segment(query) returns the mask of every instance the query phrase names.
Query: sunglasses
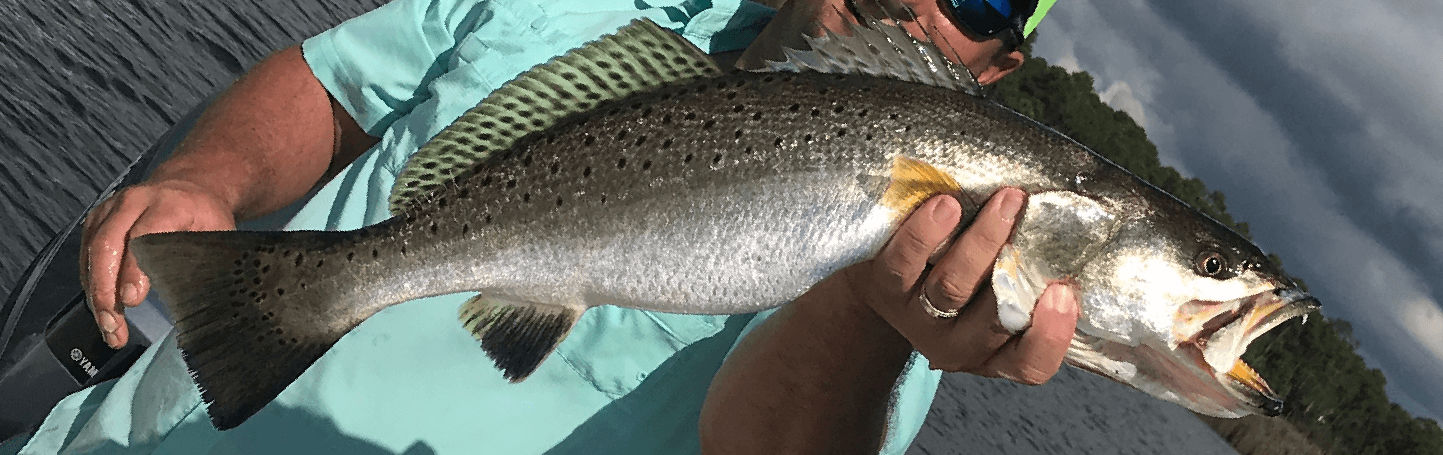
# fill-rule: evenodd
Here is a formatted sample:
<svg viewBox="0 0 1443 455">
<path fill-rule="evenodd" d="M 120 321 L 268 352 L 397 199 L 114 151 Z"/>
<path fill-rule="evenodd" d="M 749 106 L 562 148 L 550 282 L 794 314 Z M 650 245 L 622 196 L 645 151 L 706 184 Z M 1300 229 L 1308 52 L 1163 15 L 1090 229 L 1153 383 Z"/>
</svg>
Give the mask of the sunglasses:
<svg viewBox="0 0 1443 455">
<path fill-rule="evenodd" d="M 981 37 L 992 37 L 1004 31 L 1011 31 L 1007 37 L 1012 38 L 1014 43 L 1021 43 L 1025 38 L 1022 34 L 1022 24 L 1017 23 L 1013 18 L 1015 12 L 1010 0 L 945 0 L 944 4 L 951 6 L 951 11 L 960 24 L 969 31 Z"/>
</svg>

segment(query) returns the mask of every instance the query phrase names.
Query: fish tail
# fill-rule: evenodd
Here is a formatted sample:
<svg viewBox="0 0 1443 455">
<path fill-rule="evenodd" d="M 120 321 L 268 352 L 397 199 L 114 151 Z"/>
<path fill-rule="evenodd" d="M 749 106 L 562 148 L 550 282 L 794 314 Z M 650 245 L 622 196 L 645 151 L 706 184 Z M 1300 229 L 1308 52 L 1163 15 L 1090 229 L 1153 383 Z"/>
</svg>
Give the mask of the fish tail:
<svg viewBox="0 0 1443 455">
<path fill-rule="evenodd" d="M 142 236 L 131 241 L 130 248 L 173 316 L 180 350 L 216 427 L 223 430 L 239 425 L 271 401 L 335 343 L 370 314 L 349 308 L 353 304 L 329 289 L 342 288 L 326 281 L 323 250 L 349 238 L 349 232 L 175 232 Z M 336 263 L 329 274 L 336 275 Z"/>
</svg>

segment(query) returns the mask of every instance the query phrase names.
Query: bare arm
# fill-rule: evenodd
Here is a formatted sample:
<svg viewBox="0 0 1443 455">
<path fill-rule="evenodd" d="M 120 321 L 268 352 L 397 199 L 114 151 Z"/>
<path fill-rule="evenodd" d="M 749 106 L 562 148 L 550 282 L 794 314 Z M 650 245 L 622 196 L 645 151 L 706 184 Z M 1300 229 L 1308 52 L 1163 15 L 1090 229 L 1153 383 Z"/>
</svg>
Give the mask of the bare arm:
<svg viewBox="0 0 1443 455">
<path fill-rule="evenodd" d="M 1010 233 L 1015 209 L 1009 213 L 1001 197 L 994 197 L 977 220 L 924 277 L 928 257 L 952 233 L 960 215 L 956 202 L 945 196 L 932 199 L 916 211 L 877 258 L 846 269 L 818 284 L 795 302 L 780 309 L 739 344 L 715 378 L 702 411 L 700 431 L 703 450 L 708 453 L 876 453 L 883 443 L 893 387 L 914 347 L 926 356 L 934 368 L 1008 378 L 1031 385 L 1044 382 L 1058 370 L 1078 318 L 1075 299 L 1065 286 L 1048 287 L 1035 311 L 1031 328 L 1016 337 L 1002 329 L 996 319 L 995 300 L 980 284 L 990 275 L 990 265 Z M 962 309 L 957 318 L 939 319 L 924 312 L 916 296 L 923 289 L 940 310 Z M 1024 196 L 1011 192 L 1014 204 Z"/>
<path fill-rule="evenodd" d="M 330 96 L 308 68 L 297 45 L 272 54 L 249 71 L 209 106 L 173 155 L 140 184 L 123 189 L 96 207 L 86 218 L 80 259 L 83 287 L 108 344 L 117 348 L 125 343 L 129 335 L 122 316 L 124 307 L 138 305 L 149 289 L 149 284 L 125 246 L 129 239 L 149 233 L 183 230 L 233 230 L 236 220 L 256 217 L 286 206 L 332 176 L 375 142 Z"/>
</svg>

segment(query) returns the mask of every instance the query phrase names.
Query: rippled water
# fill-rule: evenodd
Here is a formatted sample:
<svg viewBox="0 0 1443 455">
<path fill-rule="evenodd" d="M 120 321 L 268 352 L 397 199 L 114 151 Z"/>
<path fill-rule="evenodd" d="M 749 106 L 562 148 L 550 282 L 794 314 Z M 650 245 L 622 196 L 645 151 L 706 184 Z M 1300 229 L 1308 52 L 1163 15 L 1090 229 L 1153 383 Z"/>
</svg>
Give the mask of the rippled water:
<svg viewBox="0 0 1443 455">
<path fill-rule="evenodd" d="M 0 296 L 7 295 L 32 257 L 57 230 L 76 217 L 126 165 L 174 122 L 207 96 L 214 93 L 263 56 L 379 4 L 383 0 L 229 1 L 160 0 L 36 2 L 0 0 L 0 141 L 0 258 Z"/>
<path fill-rule="evenodd" d="M 263 56 L 379 4 L 384 0 L 228 1 L 157 0 L 38 2 L 0 2 L 0 297 L 6 296 L 31 258 L 57 230 L 76 217 L 123 168 L 176 120 Z M 1068 369 L 1046 386 L 1032 388 L 962 375 L 947 376 L 927 422 L 911 452 L 919 454 L 984 453 L 1232 453 L 1225 443 L 1187 412 L 1092 375 Z"/>
</svg>

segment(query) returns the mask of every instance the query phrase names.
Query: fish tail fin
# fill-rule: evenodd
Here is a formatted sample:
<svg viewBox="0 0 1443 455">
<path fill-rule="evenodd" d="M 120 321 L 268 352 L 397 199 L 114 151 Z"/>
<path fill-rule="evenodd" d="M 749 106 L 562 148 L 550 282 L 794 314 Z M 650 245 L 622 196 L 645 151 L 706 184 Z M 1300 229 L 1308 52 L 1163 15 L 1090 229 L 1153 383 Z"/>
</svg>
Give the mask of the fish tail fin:
<svg viewBox="0 0 1443 455">
<path fill-rule="evenodd" d="M 461 306 L 458 317 L 465 327 L 481 344 L 482 349 L 491 357 L 506 379 L 512 382 L 519 382 L 528 377 L 568 334 L 586 308 L 580 305 L 546 304 L 513 301 L 501 298 L 479 295 L 470 299 Z"/>
<path fill-rule="evenodd" d="M 348 239 L 348 232 L 180 232 L 146 235 L 132 240 L 129 247 L 173 316 L 180 350 L 216 427 L 223 430 L 239 425 L 275 398 L 348 331 L 374 312 L 359 311 L 337 290 L 346 288 L 325 278 L 345 269 L 335 259 L 327 271 L 324 250 Z"/>
</svg>

